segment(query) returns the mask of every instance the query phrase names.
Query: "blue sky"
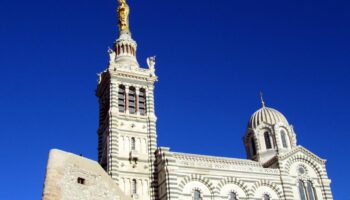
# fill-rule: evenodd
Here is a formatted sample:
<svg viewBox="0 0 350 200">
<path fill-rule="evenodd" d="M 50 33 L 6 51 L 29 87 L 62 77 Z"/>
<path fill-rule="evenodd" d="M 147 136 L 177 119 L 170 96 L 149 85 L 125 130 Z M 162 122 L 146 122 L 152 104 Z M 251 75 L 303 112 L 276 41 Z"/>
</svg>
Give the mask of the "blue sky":
<svg viewBox="0 0 350 200">
<path fill-rule="evenodd" d="M 157 73 L 160 79 L 156 86 L 156 105 L 159 146 L 168 146 L 175 151 L 243 158 L 245 154 L 242 139 L 250 115 L 260 107 L 259 92 L 264 91 L 267 105 L 281 111 L 295 127 L 299 144 L 328 160 L 327 166 L 335 199 L 349 200 L 348 188 L 350 156 L 348 155 L 350 98 L 350 25 L 350 2 L 337 0 L 300 1 L 254 0 L 215 0 L 138 1 L 128 0 L 132 11 L 130 19 L 133 36 L 138 43 L 138 60 L 144 67 L 146 56 L 157 55 Z M 39 0 L 35 1 L 13 0 L 2 0 L 0 8 L 0 60 L 2 97 L 0 101 L 1 140 L 0 145 L 1 166 L 0 199 L 39 199 L 41 195 L 48 153 L 51 148 L 57 148 L 95 159 L 97 154 L 97 131 L 98 113 L 97 100 L 94 94 L 97 81 L 96 74 L 107 67 L 107 49 L 117 37 L 116 1 L 80 0 Z"/>
</svg>

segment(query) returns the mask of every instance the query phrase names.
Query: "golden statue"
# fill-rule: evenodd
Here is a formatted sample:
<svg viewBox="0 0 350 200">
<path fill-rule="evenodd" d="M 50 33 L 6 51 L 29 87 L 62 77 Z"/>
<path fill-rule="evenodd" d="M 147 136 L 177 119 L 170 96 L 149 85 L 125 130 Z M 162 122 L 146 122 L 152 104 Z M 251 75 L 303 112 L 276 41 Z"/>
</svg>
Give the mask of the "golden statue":
<svg viewBox="0 0 350 200">
<path fill-rule="evenodd" d="M 125 31 L 129 32 L 129 17 L 130 9 L 126 2 L 126 0 L 118 0 L 119 4 L 119 6 L 117 10 L 119 19 L 119 28 L 120 32 L 125 32 Z"/>
</svg>

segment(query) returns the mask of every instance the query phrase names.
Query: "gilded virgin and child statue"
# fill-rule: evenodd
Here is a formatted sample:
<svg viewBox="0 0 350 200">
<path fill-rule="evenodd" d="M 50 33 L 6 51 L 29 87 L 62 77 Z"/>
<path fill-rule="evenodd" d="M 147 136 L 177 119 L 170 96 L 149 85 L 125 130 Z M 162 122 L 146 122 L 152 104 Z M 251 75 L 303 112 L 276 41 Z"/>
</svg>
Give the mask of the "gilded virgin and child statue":
<svg viewBox="0 0 350 200">
<path fill-rule="evenodd" d="M 119 6 L 117 10 L 119 19 L 118 17 L 119 23 L 118 21 L 119 27 L 120 32 L 128 32 L 130 31 L 129 26 L 129 17 L 130 9 L 126 2 L 126 0 L 118 0 L 119 4 Z"/>
</svg>

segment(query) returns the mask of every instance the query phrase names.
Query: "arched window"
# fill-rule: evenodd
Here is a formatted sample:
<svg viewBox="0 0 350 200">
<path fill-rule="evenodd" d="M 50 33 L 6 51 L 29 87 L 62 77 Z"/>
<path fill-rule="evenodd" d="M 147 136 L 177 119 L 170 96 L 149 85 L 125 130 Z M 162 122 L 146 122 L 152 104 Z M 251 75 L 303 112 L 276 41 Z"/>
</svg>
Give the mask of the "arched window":
<svg viewBox="0 0 350 200">
<path fill-rule="evenodd" d="M 253 156 L 255 156 L 257 152 L 256 151 L 256 147 L 254 137 L 251 137 L 251 151 L 253 152 L 251 152 Z"/>
<path fill-rule="evenodd" d="M 131 114 L 135 114 L 136 112 L 136 91 L 134 87 L 130 87 L 129 90 L 128 99 L 128 103 L 129 113 Z"/>
<path fill-rule="evenodd" d="M 302 180 L 299 180 L 299 192 L 301 200 L 315 200 L 317 199 L 316 195 L 315 190 L 311 181 L 307 181 L 305 184 Z"/>
<path fill-rule="evenodd" d="M 133 179 L 132 182 L 132 194 L 137 194 L 137 183 L 136 179 Z"/>
<path fill-rule="evenodd" d="M 264 136 L 265 141 L 266 149 L 272 149 L 272 145 L 271 140 L 269 133 L 270 132 L 266 132 L 265 131 Z"/>
<path fill-rule="evenodd" d="M 134 137 L 132 137 L 131 140 L 131 150 L 136 150 L 136 141 Z"/>
<path fill-rule="evenodd" d="M 300 180 L 299 181 L 299 189 L 300 199 L 303 200 L 308 200 L 306 198 L 306 194 L 304 182 Z"/>
<path fill-rule="evenodd" d="M 283 148 L 288 148 L 287 139 L 286 133 L 283 129 L 281 132 L 281 137 Z"/>
<path fill-rule="evenodd" d="M 126 105 L 125 96 L 126 98 L 125 91 L 125 87 L 124 85 L 120 85 L 119 87 L 118 96 L 118 104 L 119 112 L 120 112 L 124 113 L 126 108 L 126 107 L 125 103 Z"/>
<path fill-rule="evenodd" d="M 316 200 L 315 193 L 313 185 L 311 181 L 308 181 L 307 183 L 307 187 L 308 199 L 311 200 Z"/>
<path fill-rule="evenodd" d="M 202 200 L 200 191 L 199 190 L 195 190 L 193 196 L 193 200 Z"/>
<path fill-rule="evenodd" d="M 146 115 L 146 93 L 145 89 L 141 88 L 139 92 L 139 96 L 138 101 L 139 99 L 138 107 L 139 105 L 139 111 L 140 115 Z"/>
<path fill-rule="evenodd" d="M 235 192 L 231 192 L 229 198 L 229 200 L 239 200 L 237 198 L 237 194 Z"/>
<path fill-rule="evenodd" d="M 271 200 L 270 196 L 268 194 L 264 194 L 263 199 L 264 200 Z"/>
</svg>

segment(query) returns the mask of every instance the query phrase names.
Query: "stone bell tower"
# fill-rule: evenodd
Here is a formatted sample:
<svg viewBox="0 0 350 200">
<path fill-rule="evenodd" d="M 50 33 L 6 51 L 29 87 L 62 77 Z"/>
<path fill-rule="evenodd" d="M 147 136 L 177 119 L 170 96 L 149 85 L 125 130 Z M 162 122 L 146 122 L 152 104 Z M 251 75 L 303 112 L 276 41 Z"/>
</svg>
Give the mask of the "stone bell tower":
<svg viewBox="0 0 350 200">
<path fill-rule="evenodd" d="M 99 117 L 98 140 L 98 161 L 101 165 L 113 179 L 125 194 L 130 196 L 134 199 L 138 199 L 147 200 L 154 199 L 154 163 L 155 159 L 154 154 L 157 146 L 156 123 L 156 119 L 154 108 L 154 84 L 157 80 L 155 73 L 155 57 L 151 57 L 147 59 L 148 67 L 147 69 L 140 67 L 136 58 L 137 44 L 132 38 L 129 28 L 129 7 L 124 0 L 119 0 L 119 6 L 117 11 L 119 19 L 119 37 L 114 44 L 113 48 L 108 51 L 110 58 L 108 68 L 100 74 L 96 94 L 99 99 Z"/>
</svg>

